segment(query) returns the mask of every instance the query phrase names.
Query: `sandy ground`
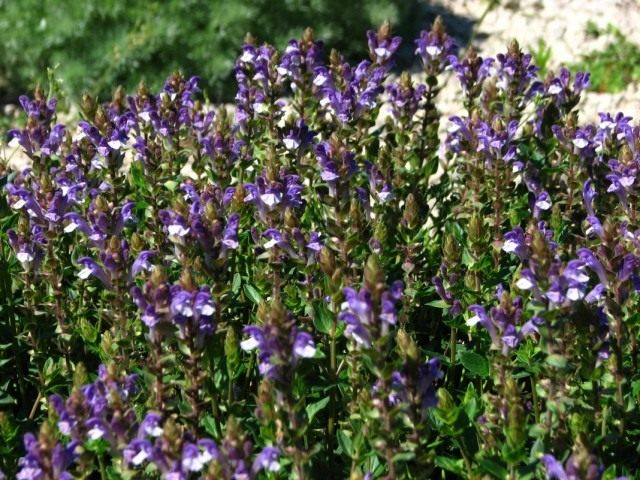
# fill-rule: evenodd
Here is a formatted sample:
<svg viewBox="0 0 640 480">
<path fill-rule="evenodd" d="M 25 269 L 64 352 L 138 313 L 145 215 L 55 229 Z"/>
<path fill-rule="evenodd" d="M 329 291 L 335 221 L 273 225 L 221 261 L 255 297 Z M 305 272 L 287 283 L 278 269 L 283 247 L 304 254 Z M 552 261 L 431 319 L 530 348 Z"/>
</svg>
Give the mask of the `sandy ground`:
<svg viewBox="0 0 640 480">
<path fill-rule="evenodd" d="M 488 2 L 484 0 L 435 0 L 430 8 L 445 17 L 446 23 L 459 30 L 476 23 L 476 33 L 473 45 L 484 56 L 493 56 L 506 50 L 506 45 L 513 39 L 517 39 L 523 49 L 527 51 L 536 51 L 543 40 L 551 49 L 551 56 L 548 67 L 557 70 L 558 66 L 576 63 L 584 54 L 601 50 L 614 39 L 614 35 L 605 33 L 596 37 L 588 33 L 588 24 L 594 25 L 599 30 L 606 30 L 608 25 L 613 25 L 631 42 L 640 45 L 640 0 L 500 0 L 499 5 L 488 13 L 482 21 L 477 25 L 485 12 Z M 640 117 L 640 93 L 637 84 L 630 84 L 625 91 L 616 94 L 589 92 L 583 95 L 580 107 L 583 121 L 596 121 L 598 112 L 614 112 L 622 111 L 635 118 Z M 457 113 L 456 98 L 458 92 L 454 85 L 450 85 L 442 93 L 440 108 L 447 113 Z"/>
</svg>

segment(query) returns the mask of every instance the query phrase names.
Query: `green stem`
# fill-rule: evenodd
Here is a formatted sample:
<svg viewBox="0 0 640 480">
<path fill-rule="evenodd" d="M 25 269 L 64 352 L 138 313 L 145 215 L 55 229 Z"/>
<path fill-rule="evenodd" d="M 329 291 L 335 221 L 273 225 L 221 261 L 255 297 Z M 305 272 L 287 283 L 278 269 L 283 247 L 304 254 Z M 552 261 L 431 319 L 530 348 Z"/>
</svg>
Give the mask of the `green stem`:
<svg viewBox="0 0 640 480">
<path fill-rule="evenodd" d="M 540 419 L 540 410 L 539 399 L 537 394 L 536 387 L 537 382 L 535 376 L 531 376 L 530 379 L 532 394 L 532 398 L 534 409 L 534 414 L 536 423 L 539 423 Z"/>
<path fill-rule="evenodd" d="M 105 465 L 103 455 L 98 455 L 98 459 L 100 471 L 100 476 L 101 480 L 107 480 L 108 477 L 107 474 Z"/>
</svg>

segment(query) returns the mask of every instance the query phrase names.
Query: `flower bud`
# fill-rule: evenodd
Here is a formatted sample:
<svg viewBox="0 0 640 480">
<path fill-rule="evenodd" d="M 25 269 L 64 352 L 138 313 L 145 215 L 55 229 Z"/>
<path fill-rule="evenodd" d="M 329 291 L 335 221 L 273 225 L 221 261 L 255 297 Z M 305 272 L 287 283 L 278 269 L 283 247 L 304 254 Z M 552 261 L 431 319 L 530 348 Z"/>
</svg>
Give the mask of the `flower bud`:
<svg viewBox="0 0 640 480">
<path fill-rule="evenodd" d="M 340 286 L 342 284 L 343 276 L 341 268 L 337 268 L 333 273 L 331 276 L 331 281 L 332 285 L 336 286 Z"/>
<path fill-rule="evenodd" d="M 137 93 L 141 100 L 147 99 L 150 93 L 149 89 L 144 80 L 140 82 L 138 86 Z"/>
<path fill-rule="evenodd" d="M 97 106 L 95 101 L 92 96 L 85 92 L 82 96 L 80 107 L 82 112 L 86 118 L 91 119 L 89 118 L 94 118 L 96 111 Z"/>
<path fill-rule="evenodd" d="M 335 68 L 339 68 L 342 62 L 342 60 L 341 56 L 337 50 L 336 49 L 332 49 L 330 53 L 329 60 L 331 67 Z"/>
<path fill-rule="evenodd" d="M 472 244 L 477 244 L 482 242 L 484 236 L 484 232 L 483 223 L 479 216 L 475 212 L 469 222 L 469 239 Z"/>
<path fill-rule="evenodd" d="M 109 330 L 106 330 L 102 335 L 102 337 L 100 345 L 101 351 L 106 353 L 109 354 L 112 352 L 113 341 L 112 336 Z"/>
<path fill-rule="evenodd" d="M 150 280 L 152 285 L 155 287 L 157 287 L 167 282 L 167 278 L 165 273 L 162 267 L 157 265 L 154 268 L 151 274 Z"/>
<path fill-rule="evenodd" d="M 274 386 L 268 378 L 265 378 L 259 383 L 256 401 L 257 405 L 257 414 L 261 421 L 268 423 L 273 422 L 276 417 L 276 414 L 274 410 L 272 396 Z"/>
<path fill-rule="evenodd" d="M 450 411 L 455 408 L 455 403 L 450 393 L 443 387 L 440 387 L 437 392 L 438 408 L 445 411 Z"/>
<path fill-rule="evenodd" d="M 112 97 L 112 102 L 111 102 L 113 106 L 119 109 L 123 108 L 125 103 L 126 95 L 124 88 L 120 84 L 116 89 Z"/>
<path fill-rule="evenodd" d="M 527 436 L 525 429 L 526 422 L 524 409 L 522 405 L 522 400 L 519 387 L 516 380 L 508 376 L 505 387 L 508 406 L 509 406 L 506 430 L 505 432 L 508 444 L 514 449 L 522 448 L 526 442 Z"/>
<path fill-rule="evenodd" d="M 79 389 L 83 386 L 88 383 L 88 378 L 86 368 L 82 362 L 78 362 L 73 373 L 73 387 Z"/>
<path fill-rule="evenodd" d="M 377 292 L 382 288 L 384 288 L 384 273 L 376 255 L 371 254 L 368 258 L 364 270 L 364 281 L 365 285 L 372 293 Z"/>
<path fill-rule="evenodd" d="M 386 244 L 389 235 L 387 226 L 383 219 L 380 219 L 377 223 L 374 230 L 374 236 L 373 234 L 374 239 L 378 241 L 382 245 Z"/>
<path fill-rule="evenodd" d="M 106 114 L 104 110 L 101 106 L 98 106 L 95 113 L 94 118 L 94 123 L 97 128 L 102 132 L 105 130 L 108 125 L 108 120 Z"/>
<path fill-rule="evenodd" d="M 407 227 L 412 228 L 415 226 L 418 216 L 418 208 L 417 203 L 415 197 L 411 192 L 406 196 L 404 207 L 403 222 Z"/>
<path fill-rule="evenodd" d="M 285 210 L 284 219 L 285 225 L 289 227 L 290 228 L 294 228 L 298 226 L 298 221 L 295 215 L 295 213 L 291 208 L 287 207 Z"/>
<path fill-rule="evenodd" d="M 189 269 L 184 269 L 180 277 L 180 283 L 181 285 L 185 290 L 192 291 L 196 290 L 196 286 L 191 273 Z"/>
<path fill-rule="evenodd" d="M 327 246 L 323 246 L 319 254 L 319 264 L 323 272 L 328 275 L 332 275 L 335 271 L 337 267 L 335 257 L 333 253 Z"/>
<path fill-rule="evenodd" d="M 470 289 L 476 291 L 480 291 L 480 277 L 477 271 L 473 270 L 468 270 L 465 274 L 464 281 L 465 286 Z"/>
<path fill-rule="evenodd" d="M 458 263 L 460 250 L 454 236 L 448 233 L 445 237 L 443 252 L 444 260 L 448 266 L 454 266 Z"/>
<path fill-rule="evenodd" d="M 400 351 L 403 356 L 404 357 L 413 363 L 417 362 L 419 354 L 418 349 L 416 344 L 412 338 L 405 330 L 401 328 L 398 331 L 396 335 L 396 341 L 398 345 Z"/>
<path fill-rule="evenodd" d="M 118 252 L 120 248 L 120 240 L 114 235 L 112 236 L 111 236 L 109 240 L 108 247 L 109 251 L 112 253 Z"/>
<path fill-rule="evenodd" d="M 45 101 L 46 99 L 45 93 L 41 85 L 37 84 L 34 91 L 34 99 L 37 101 Z"/>
<path fill-rule="evenodd" d="M 256 40 L 254 36 L 249 32 L 248 31 L 245 35 L 244 39 L 243 41 L 245 45 L 256 45 Z"/>
<path fill-rule="evenodd" d="M 109 204 L 107 200 L 101 195 L 98 195 L 95 200 L 95 206 L 97 211 L 100 212 L 105 212 L 109 211 Z"/>
<path fill-rule="evenodd" d="M 349 216 L 349 225 L 355 230 L 359 230 L 362 225 L 362 208 L 360 203 L 356 199 L 352 199 L 350 203 Z"/>
<path fill-rule="evenodd" d="M 309 27 L 307 27 L 304 31 L 302 37 L 302 41 L 305 43 L 311 44 L 311 43 L 315 42 L 313 29 Z"/>
<path fill-rule="evenodd" d="M 138 252 L 142 250 L 144 250 L 145 244 L 144 240 L 143 239 L 137 232 L 133 232 L 131 238 L 131 246 L 134 252 Z"/>
<path fill-rule="evenodd" d="M 630 165 L 634 161 L 634 157 L 632 152 L 628 145 L 624 144 L 620 149 L 619 158 L 620 163 L 624 165 Z"/>
</svg>

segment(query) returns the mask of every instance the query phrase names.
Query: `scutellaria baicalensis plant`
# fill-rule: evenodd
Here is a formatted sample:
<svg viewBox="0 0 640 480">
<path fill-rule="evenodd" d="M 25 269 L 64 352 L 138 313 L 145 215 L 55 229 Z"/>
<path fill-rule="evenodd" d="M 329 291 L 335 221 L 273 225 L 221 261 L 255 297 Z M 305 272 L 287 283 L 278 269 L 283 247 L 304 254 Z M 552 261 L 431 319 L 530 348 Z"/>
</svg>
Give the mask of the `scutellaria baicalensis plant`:
<svg viewBox="0 0 640 480">
<path fill-rule="evenodd" d="M 598 125 L 582 124 L 576 107 L 590 75 L 563 70 L 544 79 L 515 41 L 494 58 L 483 58 L 470 49 L 460 53 L 439 19 L 413 43 L 420 75 L 390 73 L 401 41 L 387 24 L 367 35 L 369 58 L 352 64 L 335 51 L 327 52 L 309 29 L 280 51 L 247 35 L 234 68 L 238 89 L 232 112 L 201 100 L 197 78 L 173 74 L 159 93 L 142 85 L 131 95 L 119 88 L 108 103 L 84 96 L 77 123 L 57 124 L 56 101 L 40 89 L 20 99 L 27 121 L 6 138 L 31 160 L 21 171 L 3 173 L 0 322 L 0 467 L 6 476 L 27 480 L 74 478 L 256 479 L 261 478 L 502 478 L 611 479 L 635 474 L 640 425 L 639 333 L 640 243 L 638 171 L 640 130 L 628 116 L 602 113 Z M 446 119 L 438 111 L 438 95 L 445 82 L 460 84 L 460 114 Z"/>
</svg>

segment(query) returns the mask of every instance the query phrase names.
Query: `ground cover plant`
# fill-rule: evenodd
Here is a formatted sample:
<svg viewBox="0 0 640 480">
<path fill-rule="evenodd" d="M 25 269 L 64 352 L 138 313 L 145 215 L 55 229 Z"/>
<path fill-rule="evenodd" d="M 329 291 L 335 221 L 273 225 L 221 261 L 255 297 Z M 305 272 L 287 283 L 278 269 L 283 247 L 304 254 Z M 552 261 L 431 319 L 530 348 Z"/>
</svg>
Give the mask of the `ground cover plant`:
<svg viewBox="0 0 640 480">
<path fill-rule="evenodd" d="M 281 52 L 248 36 L 234 67 L 237 89 L 234 113 L 203 103 L 196 79 L 173 74 L 158 93 L 141 84 L 134 94 L 118 89 L 107 103 L 84 96 L 78 125 L 56 123 L 56 100 L 42 90 L 20 98 L 27 122 L 7 135 L 33 160 L 29 169 L 3 175 L 0 293 L 2 321 L 0 325 L 0 466 L 7 477 L 23 479 L 92 478 L 352 478 L 499 478 L 612 479 L 636 474 L 640 432 L 638 356 L 639 227 L 637 177 L 640 131 L 624 114 L 602 114 L 598 125 L 582 125 L 576 106 L 590 75 L 563 70 L 541 79 L 531 59 L 515 42 L 494 58 L 481 58 L 471 49 L 461 53 L 438 21 L 414 42 L 424 79 L 388 76 L 400 43 L 387 24 L 367 35 L 369 58 L 349 65 L 337 51 L 325 52 L 309 29 Z M 458 82 L 464 115 L 440 119 L 437 96 L 444 81 Z"/>
<path fill-rule="evenodd" d="M 599 29 L 596 25 L 588 24 L 587 31 L 590 35 L 597 37 L 605 33 L 613 35 L 613 40 L 606 45 L 601 51 L 593 51 L 585 55 L 581 61 L 576 64 L 578 69 L 587 69 L 591 75 L 591 82 L 590 89 L 600 92 L 621 92 L 630 84 L 640 79 L 640 47 L 633 43 L 614 26 L 610 25 L 605 29 Z"/>
</svg>

